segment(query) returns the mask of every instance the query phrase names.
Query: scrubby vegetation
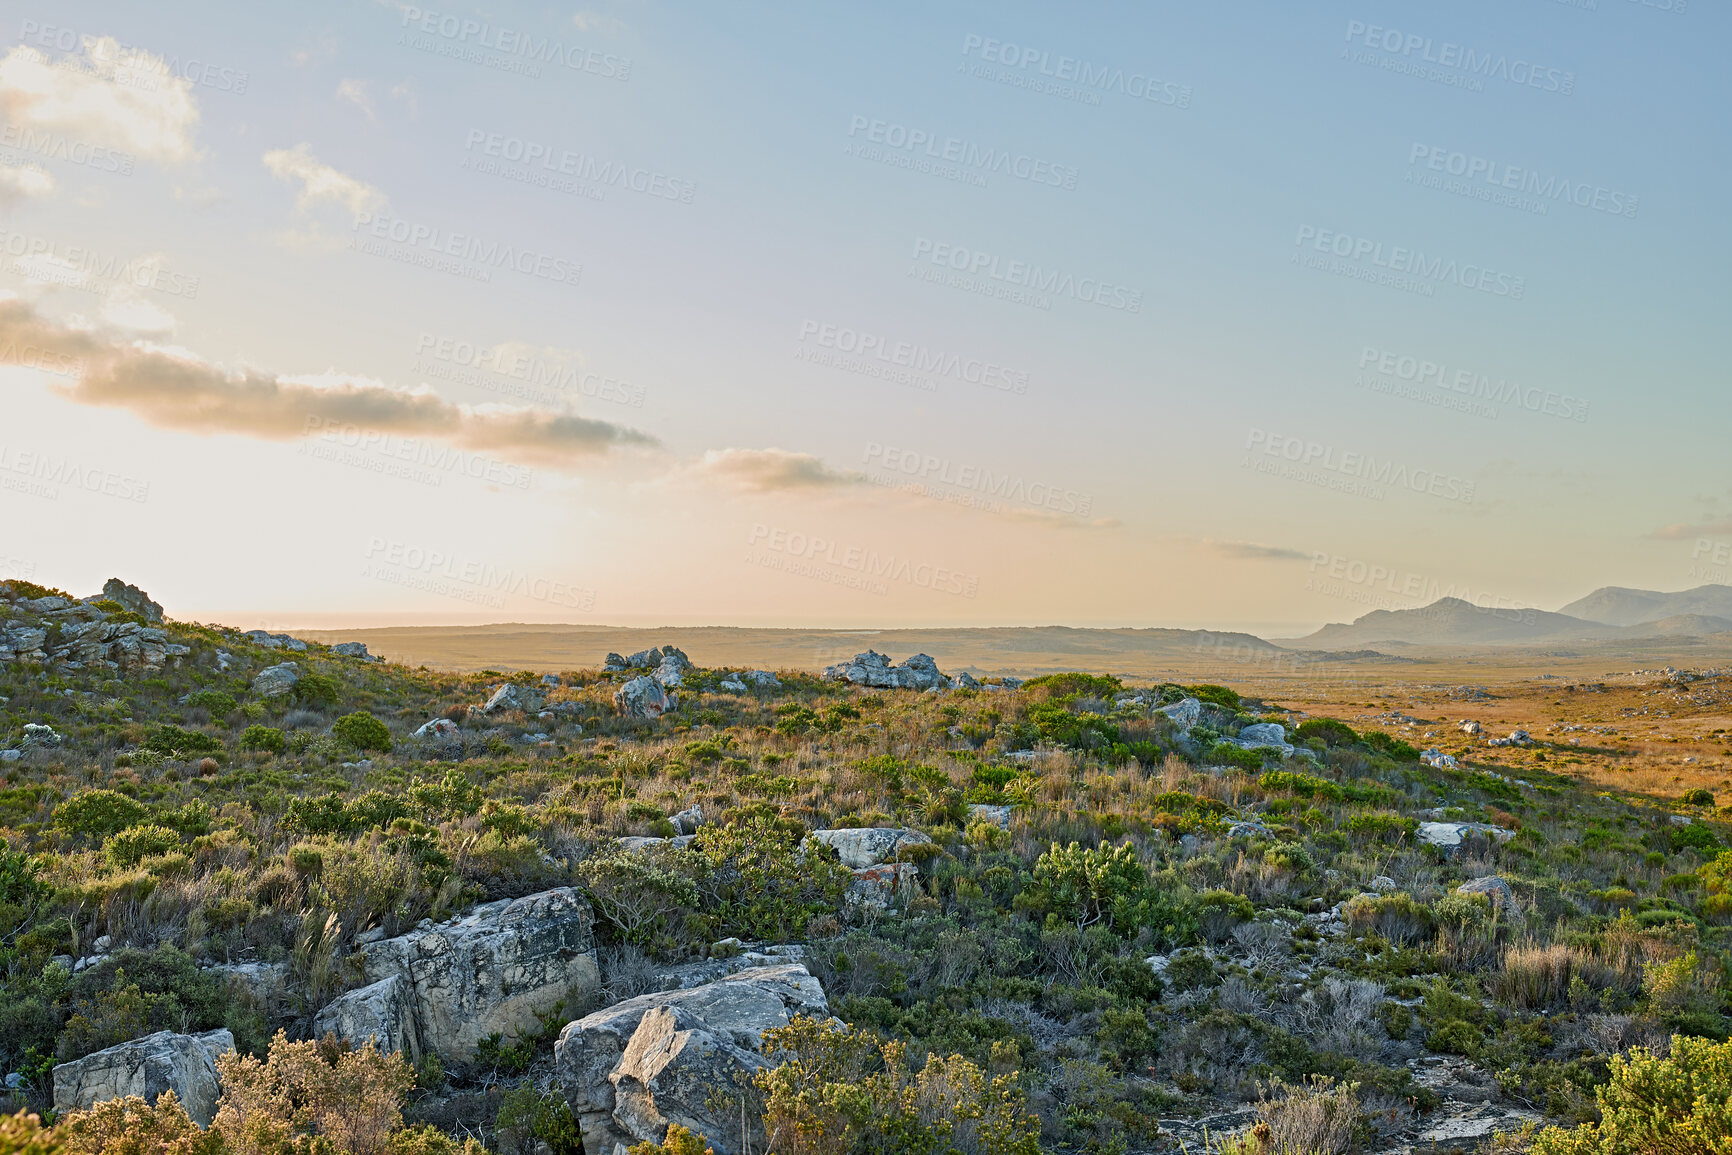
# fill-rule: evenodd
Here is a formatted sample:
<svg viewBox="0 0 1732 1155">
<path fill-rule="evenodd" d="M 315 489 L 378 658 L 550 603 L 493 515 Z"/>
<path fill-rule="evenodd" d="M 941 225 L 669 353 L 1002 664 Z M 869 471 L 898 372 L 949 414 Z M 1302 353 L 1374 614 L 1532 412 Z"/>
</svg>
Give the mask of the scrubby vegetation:
<svg viewBox="0 0 1732 1155">
<path fill-rule="evenodd" d="M 1519 786 L 1481 766 L 1431 767 L 1401 738 L 1294 713 L 1219 686 L 1140 685 L 1079 673 L 947 694 L 867 690 L 783 672 L 781 687 L 728 694 L 709 670 L 690 678 L 678 709 L 657 720 L 618 717 L 610 696 L 627 675 L 568 670 L 537 714 L 481 712 L 503 675 L 466 676 L 304 652 L 294 693 L 261 697 L 251 678 L 285 658 L 228 629 L 172 623 L 187 656 L 159 671 L 0 665 L 0 747 L 23 751 L 0 770 L 0 1072 L 18 1072 L 14 1106 L 48 1112 L 52 1066 L 155 1029 L 234 1031 L 251 1088 L 327 1068 L 342 1080 L 344 1059 L 294 1048 L 321 1005 L 356 981 L 345 961 L 364 932 L 395 933 L 485 900 L 581 886 L 597 909 L 607 991 L 633 995 L 656 967 L 737 951 L 725 939 L 801 944 L 845 1028 L 801 1023 L 766 1044 L 783 1059 L 758 1086 L 775 1150 L 1129 1151 L 1159 1146 L 1161 1127 L 1253 1104 L 1262 1122 L 1240 1144 L 1345 1153 L 1422 1125 L 1439 1098 L 1414 1072 L 1443 1055 L 1486 1072 L 1505 1101 L 1566 1125 L 1600 1124 L 1546 1145 L 1648 1150 L 1619 1113 L 1641 1079 L 1681 1085 L 1724 1062 L 1697 1048 L 1726 1039 L 1732 855 L 1710 796 L 1683 825 L 1666 812 L 1534 768 Z M 576 1126 L 546 1081 L 555 1022 L 544 1037 L 460 1064 L 382 1075 L 408 1116 L 506 1148 L 575 1151 Z M 845 898 L 852 874 L 807 834 L 828 827 L 882 825 L 923 831 L 915 891 L 884 911 Z M 181 1123 L 160 1103 L 102 1108 L 40 1134 L 13 1120 L 7 1149 L 82 1149 L 123 1115 L 170 1136 Z M 271 1001 L 248 995 L 219 965 L 286 962 L 295 980 Z M 672 836 L 672 815 L 697 805 L 706 821 L 691 844 L 621 850 L 620 836 Z M 1508 839 L 1472 834 L 1454 851 L 1421 840 L 1422 821 L 1490 823 Z M 1253 722 L 1285 723 L 1292 756 L 1232 741 Z M 1182 730 L 1160 708 L 1191 697 L 1201 703 L 1198 724 Z M 1502 877 L 1510 894 L 1457 893 L 1463 881 Z M 59 743 L 25 738 L 25 724 L 52 726 Z M 435 717 L 455 723 L 447 735 L 414 736 Z"/>
</svg>

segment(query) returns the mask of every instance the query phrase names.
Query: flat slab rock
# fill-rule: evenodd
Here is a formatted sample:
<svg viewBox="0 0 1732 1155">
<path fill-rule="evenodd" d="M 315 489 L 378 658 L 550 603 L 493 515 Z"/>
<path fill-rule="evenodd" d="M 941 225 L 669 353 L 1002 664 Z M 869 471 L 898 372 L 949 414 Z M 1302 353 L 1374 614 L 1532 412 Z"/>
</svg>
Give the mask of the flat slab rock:
<svg viewBox="0 0 1732 1155">
<path fill-rule="evenodd" d="M 931 839 L 923 833 L 903 828 L 838 828 L 813 832 L 812 837 L 835 850 L 843 864 L 853 870 L 859 870 L 880 865 L 898 856 L 911 846 L 930 843 Z"/>
</svg>

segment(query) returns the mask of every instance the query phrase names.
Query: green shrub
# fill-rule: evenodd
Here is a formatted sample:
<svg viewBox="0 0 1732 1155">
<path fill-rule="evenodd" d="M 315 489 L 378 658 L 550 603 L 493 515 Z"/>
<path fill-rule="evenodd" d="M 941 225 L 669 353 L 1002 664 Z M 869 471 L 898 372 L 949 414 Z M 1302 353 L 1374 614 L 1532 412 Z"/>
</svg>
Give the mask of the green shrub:
<svg viewBox="0 0 1732 1155">
<path fill-rule="evenodd" d="M 1346 725 L 1333 719 L 1309 719 L 1298 726 L 1294 732 L 1294 736 L 1301 741 L 1317 738 L 1323 740 L 1328 746 L 1351 746 L 1359 741 L 1359 735 Z"/>
<path fill-rule="evenodd" d="M 126 828 L 110 836 L 104 846 L 104 855 L 111 864 L 120 867 L 134 867 L 145 858 L 166 853 L 181 846 L 181 837 L 177 831 L 159 825 L 145 824 Z"/>
<path fill-rule="evenodd" d="M 392 740 L 388 726 L 368 712 L 358 711 L 339 718 L 333 725 L 333 733 L 337 739 L 356 750 L 387 752 L 392 748 Z"/>
<path fill-rule="evenodd" d="M 233 696 L 227 692 L 214 690 L 199 690 L 189 696 L 188 703 L 189 707 L 206 709 L 213 717 L 223 718 L 237 710 L 237 703 Z"/>
<path fill-rule="evenodd" d="M 1571 1129 L 1552 1127 L 1538 1133 L 1530 1150 L 1535 1155 L 1719 1155 L 1732 1139 L 1732 1044 L 1674 1034 L 1668 1056 L 1660 1059 L 1646 1048 L 1633 1048 L 1627 1056 L 1612 1056 L 1609 1080 L 1595 1090 L 1602 1119 Z"/>
<path fill-rule="evenodd" d="M 278 728 L 255 724 L 247 727 L 241 735 L 239 742 L 242 749 L 281 754 L 285 748 L 285 736 L 283 731 Z"/>
<path fill-rule="evenodd" d="M 140 745 L 144 749 L 172 758 L 183 759 L 222 752 L 224 748 L 222 741 L 214 736 L 197 731 L 190 731 L 170 724 L 158 724 L 150 727 Z"/>
<path fill-rule="evenodd" d="M 301 676 L 291 690 L 291 696 L 296 703 L 309 708 L 322 709 L 335 706 L 340 698 L 341 687 L 335 678 L 329 675 L 313 672 Z"/>
<path fill-rule="evenodd" d="M 75 794 L 57 807 L 54 813 L 54 824 L 71 833 L 104 837 L 146 820 L 147 809 L 135 800 L 115 791 L 104 789 L 92 789 Z"/>
<path fill-rule="evenodd" d="M 1715 805 L 1715 797 L 1712 792 L 1706 789 L 1698 788 L 1686 792 L 1682 797 L 1682 802 L 1687 805 L 1711 807 Z"/>
<path fill-rule="evenodd" d="M 1672 827 L 1669 833 L 1671 849 L 1675 852 L 1685 849 L 1704 851 L 1717 850 L 1721 845 L 1718 837 L 1712 828 L 1700 822 L 1695 822 L 1685 825 Z"/>
<path fill-rule="evenodd" d="M 1367 731 L 1361 737 L 1361 741 L 1372 750 L 1398 761 L 1413 762 L 1418 760 L 1419 750 L 1410 744 L 1380 731 Z M 1519 798 L 1519 791 L 1515 796 Z M 1508 788 L 1513 791 L 1513 787 Z"/>
</svg>

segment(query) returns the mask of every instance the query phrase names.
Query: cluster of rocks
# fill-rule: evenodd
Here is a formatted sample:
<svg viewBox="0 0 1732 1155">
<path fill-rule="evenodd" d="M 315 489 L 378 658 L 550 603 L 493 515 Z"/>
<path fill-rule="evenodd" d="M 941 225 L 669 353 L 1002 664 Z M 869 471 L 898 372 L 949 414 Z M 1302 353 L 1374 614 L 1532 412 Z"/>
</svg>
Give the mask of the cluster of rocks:
<svg viewBox="0 0 1732 1155">
<path fill-rule="evenodd" d="M 730 693 L 743 694 L 752 689 L 776 689 L 782 685 L 776 673 L 762 670 L 749 670 L 747 671 L 731 673 L 719 683 L 719 688 Z"/>
<path fill-rule="evenodd" d="M 899 688 L 925 691 L 981 687 L 981 683 L 965 672 L 952 677 L 942 674 L 933 658 L 925 654 L 914 654 L 898 667 L 887 655 L 869 650 L 858 654 L 848 661 L 831 666 L 823 671 L 822 678 L 827 681 L 842 681 L 870 688 L 890 689 Z M 1014 678 L 1005 680 L 1020 685 Z"/>
<path fill-rule="evenodd" d="M 670 692 L 682 686 L 686 673 L 694 668 L 684 652 L 672 646 L 641 651 L 625 659 L 615 653 L 608 653 L 603 669 L 609 672 L 624 672 L 635 669 L 649 669 L 649 673 L 633 678 L 619 687 L 612 696 L 615 707 L 622 716 L 655 718 L 677 707 L 677 694 Z"/>
<path fill-rule="evenodd" d="M 854 879 L 845 895 L 845 900 L 849 905 L 871 910 L 886 910 L 912 896 L 919 877 L 919 867 L 914 863 L 900 860 L 911 847 L 932 843 L 924 833 L 903 828 L 838 828 L 813 832 L 812 838 L 836 852 L 841 863 L 852 871 Z"/>
<path fill-rule="evenodd" d="M 255 629 L 244 633 L 242 637 L 264 649 L 271 650 L 283 649 L 295 652 L 307 652 L 309 643 L 286 634 L 274 633 L 261 629 Z"/>
<path fill-rule="evenodd" d="M 1457 760 L 1451 755 L 1444 753 L 1434 747 L 1422 751 L 1420 755 L 1420 761 L 1425 764 L 1436 768 L 1453 770 L 1457 768 Z"/>
<path fill-rule="evenodd" d="M 1531 745 L 1532 741 L 1528 732 L 1524 729 L 1514 729 L 1507 737 L 1488 740 L 1487 745 L 1493 747 L 1526 747 Z"/>
<path fill-rule="evenodd" d="M 749 1146 L 762 1151 L 764 1138 L 740 1103 L 752 1077 L 770 1063 L 760 1051 L 763 1033 L 801 1016 L 828 1018 L 830 1010 L 821 986 L 802 964 L 748 969 L 693 988 L 642 995 L 591 1014 L 565 1026 L 554 1045 L 558 1084 L 578 1121 L 586 1152 L 611 1152 L 636 1143 L 662 1141 L 670 1125 L 678 1123 L 699 1136 L 720 1155 L 734 1155 Z"/>
<path fill-rule="evenodd" d="M 1514 837 L 1514 831 L 1487 823 L 1460 821 L 1421 821 L 1417 829 L 1417 837 L 1421 841 L 1450 853 L 1459 852 L 1466 840 L 1474 835 L 1489 838 L 1501 844 Z"/>
<path fill-rule="evenodd" d="M 56 596 L 16 598 L 11 585 L 0 583 L 0 593 L 17 616 L 0 625 L 0 662 L 51 662 L 69 671 L 93 666 L 122 671 L 161 669 L 190 653 L 189 647 L 171 642 L 162 622 L 161 606 L 134 587 L 110 578 L 102 594 L 79 600 Z M 103 601 L 120 606 L 127 619 L 96 604 Z"/>
</svg>

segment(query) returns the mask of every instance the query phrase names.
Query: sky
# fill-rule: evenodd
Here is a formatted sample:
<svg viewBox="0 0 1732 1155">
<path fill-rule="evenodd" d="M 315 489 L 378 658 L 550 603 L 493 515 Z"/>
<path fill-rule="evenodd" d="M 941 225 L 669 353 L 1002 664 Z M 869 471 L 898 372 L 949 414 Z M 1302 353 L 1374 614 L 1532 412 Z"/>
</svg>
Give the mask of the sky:
<svg viewBox="0 0 1732 1155">
<path fill-rule="evenodd" d="M 0 573 L 89 594 L 111 575 L 142 585 L 175 617 L 271 628 L 508 621 L 856 627 L 1047 624 L 1237 628 L 1275 637 L 1454 595 L 1485 606 L 1558 606 L 1605 584 L 1669 590 L 1732 581 L 1728 368 L 1729 9 L 1695 0 L 1235 3 L 677 4 L 644 0 L 422 7 L 400 3 L 122 3 L 6 4 L 0 25 Z"/>
</svg>

